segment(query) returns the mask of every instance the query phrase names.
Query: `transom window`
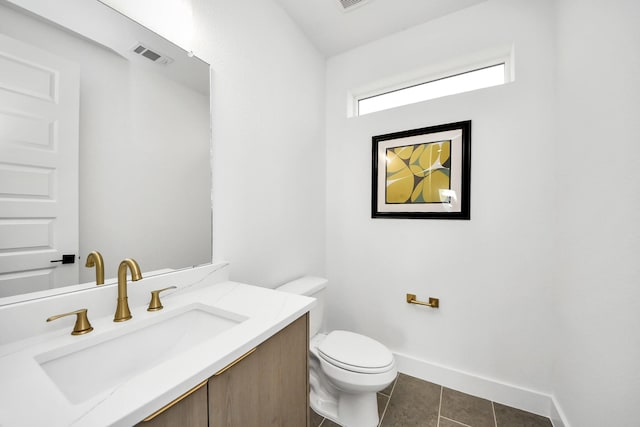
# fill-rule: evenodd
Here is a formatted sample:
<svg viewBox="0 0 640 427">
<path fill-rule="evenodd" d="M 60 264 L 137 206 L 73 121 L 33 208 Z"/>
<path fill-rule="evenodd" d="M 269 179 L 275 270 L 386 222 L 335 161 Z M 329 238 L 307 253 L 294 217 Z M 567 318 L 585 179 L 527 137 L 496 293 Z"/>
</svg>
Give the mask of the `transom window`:
<svg viewBox="0 0 640 427">
<path fill-rule="evenodd" d="M 370 93 L 366 96 L 356 97 L 356 108 L 355 115 L 359 116 L 371 113 L 401 106 L 446 96 L 504 84 L 508 81 L 507 76 L 508 69 L 506 61 L 495 64 L 423 82 L 385 91 L 375 94 Z"/>
</svg>

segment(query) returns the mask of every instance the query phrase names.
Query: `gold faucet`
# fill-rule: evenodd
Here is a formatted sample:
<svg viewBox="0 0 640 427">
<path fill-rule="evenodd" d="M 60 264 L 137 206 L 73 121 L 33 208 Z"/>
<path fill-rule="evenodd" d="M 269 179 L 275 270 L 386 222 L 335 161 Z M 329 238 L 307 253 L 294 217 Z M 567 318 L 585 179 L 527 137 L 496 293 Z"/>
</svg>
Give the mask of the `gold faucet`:
<svg viewBox="0 0 640 427">
<path fill-rule="evenodd" d="M 104 284 L 104 263 L 102 255 L 97 251 L 92 251 L 87 255 L 85 267 L 96 267 L 96 285 L 100 285 Z"/>
<path fill-rule="evenodd" d="M 117 306 L 114 318 L 115 323 L 128 320 L 132 318 L 128 305 L 127 288 L 127 266 L 131 272 L 131 276 L 132 281 L 137 281 L 143 278 L 140 271 L 140 267 L 134 259 L 125 259 L 120 264 L 118 270 L 118 293 Z"/>
</svg>

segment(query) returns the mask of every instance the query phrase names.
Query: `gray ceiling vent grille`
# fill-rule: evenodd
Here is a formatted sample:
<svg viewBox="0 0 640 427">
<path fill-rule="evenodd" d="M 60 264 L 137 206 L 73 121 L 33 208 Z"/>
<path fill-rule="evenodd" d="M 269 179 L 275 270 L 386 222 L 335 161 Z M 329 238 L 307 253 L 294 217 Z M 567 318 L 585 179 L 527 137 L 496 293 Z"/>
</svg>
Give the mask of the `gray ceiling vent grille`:
<svg viewBox="0 0 640 427">
<path fill-rule="evenodd" d="M 349 10 L 350 10 L 362 5 L 370 0 L 338 0 L 344 11 Z"/>
<path fill-rule="evenodd" d="M 151 49 L 138 41 L 131 49 L 131 51 L 144 57 L 154 62 L 159 64 L 166 65 L 172 63 L 173 59 L 157 51 Z"/>
</svg>

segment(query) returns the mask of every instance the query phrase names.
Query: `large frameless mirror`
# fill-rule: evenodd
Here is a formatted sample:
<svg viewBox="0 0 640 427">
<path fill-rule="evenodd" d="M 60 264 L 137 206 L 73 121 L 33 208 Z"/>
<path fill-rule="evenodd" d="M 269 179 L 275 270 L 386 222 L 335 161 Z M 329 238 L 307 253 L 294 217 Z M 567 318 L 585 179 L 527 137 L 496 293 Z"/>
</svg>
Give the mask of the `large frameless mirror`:
<svg viewBox="0 0 640 427">
<path fill-rule="evenodd" d="M 106 283 L 113 282 L 120 260 L 135 257 L 146 276 L 211 262 L 210 75 L 209 65 L 96 0 L 0 0 L 0 305 L 76 290 L 95 281 L 95 269 L 85 267 L 86 256 L 96 250 L 104 259 Z"/>
</svg>

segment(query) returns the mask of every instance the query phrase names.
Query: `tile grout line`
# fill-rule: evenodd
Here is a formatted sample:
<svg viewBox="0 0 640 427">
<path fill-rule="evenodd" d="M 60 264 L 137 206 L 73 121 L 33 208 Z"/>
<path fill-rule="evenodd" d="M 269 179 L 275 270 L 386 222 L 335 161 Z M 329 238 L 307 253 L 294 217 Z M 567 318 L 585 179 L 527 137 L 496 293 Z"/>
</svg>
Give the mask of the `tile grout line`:
<svg viewBox="0 0 640 427">
<path fill-rule="evenodd" d="M 395 390 L 395 386 L 397 385 L 398 377 L 397 375 L 395 381 L 394 379 L 393 385 L 390 392 L 389 393 L 388 399 L 379 421 L 378 426 L 379 427 L 381 427 L 387 409 L 389 405 L 391 400 L 391 396 L 393 395 L 393 391 Z M 384 393 L 379 393 L 382 394 L 384 397 Z"/>
<path fill-rule="evenodd" d="M 473 427 L 455 420 L 447 417 L 441 416 L 441 418 L 452 422 L 463 427 Z"/>
<path fill-rule="evenodd" d="M 382 425 L 385 414 L 391 399 L 391 397 L 389 396 L 381 415 L 379 420 L 378 427 L 381 427 Z"/>
<path fill-rule="evenodd" d="M 495 427 L 497 427 L 497 418 L 496 416 L 494 403 L 495 402 L 491 401 L 492 412 L 493 414 Z"/>
<path fill-rule="evenodd" d="M 440 386 L 441 390 L 440 391 L 439 406 L 438 410 L 437 427 L 441 426 L 440 425 L 441 413 L 442 400 L 443 392 L 443 386 Z"/>
</svg>

